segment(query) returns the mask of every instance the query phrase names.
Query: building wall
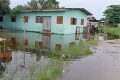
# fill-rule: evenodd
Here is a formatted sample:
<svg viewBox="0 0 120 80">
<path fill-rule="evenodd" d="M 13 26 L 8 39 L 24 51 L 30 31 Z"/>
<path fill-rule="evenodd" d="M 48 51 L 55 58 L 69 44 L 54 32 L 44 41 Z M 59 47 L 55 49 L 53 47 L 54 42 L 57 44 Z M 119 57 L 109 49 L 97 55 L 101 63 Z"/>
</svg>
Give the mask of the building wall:
<svg viewBox="0 0 120 80">
<path fill-rule="evenodd" d="M 51 12 L 47 13 L 43 12 L 42 13 L 34 12 L 31 12 L 27 13 L 22 13 L 18 14 L 16 18 L 16 22 L 11 22 L 11 15 L 8 15 L 4 16 L 4 22 L 3 23 L 5 28 L 13 30 L 24 30 L 25 29 L 27 31 L 33 31 L 42 32 L 42 23 L 36 23 L 36 16 L 51 16 L 51 22 L 52 20 L 51 27 L 51 33 L 56 33 L 60 34 L 64 33 L 64 25 L 62 24 L 56 24 L 56 20 L 57 16 L 63 16 L 64 18 L 64 12 Z M 22 17 L 27 16 L 29 17 L 28 23 L 24 24 L 24 18 Z"/>
<path fill-rule="evenodd" d="M 65 25 L 65 34 L 75 33 L 76 31 L 76 27 L 79 26 L 80 28 L 80 33 L 83 33 L 83 27 L 87 26 L 87 15 L 81 11 L 77 10 L 67 10 L 65 13 L 66 16 L 65 17 L 66 20 Z M 75 25 L 71 25 L 70 22 L 71 18 L 77 18 L 77 24 Z M 80 23 L 82 18 L 83 20 L 84 18 L 84 25 L 81 25 Z"/>
<path fill-rule="evenodd" d="M 11 16 L 13 15 L 5 15 L 3 21 L 3 23 L 0 23 L 1 24 L 3 24 L 4 28 L 12 30 L 20 30 L 33 31 L 42 32 L 42 23 L 36 23 L 36 16 L 51 16 L 51 22 L 52 20 L 51 27 L 51 33 L 62 34 L 67 34 L 76 33 L 76 26 L 80 26 L 80 30 L 81 34 L 83 31 L 83 27 L 86 26 L 87 26 L 87 15 L 81 11 L 77 10 L 66 10 L 65 12 L 63 11 L 59 12 L 61 11 L 57 12 L 41 12 L 43 13 L 39 12 L 26 12 L 20 13 L 16 15 L 16 22 L 11 22 Z M 63 16 L 63 24 L 57 24 L 57 16 Z M 77 23 L 76 25 L 72 25 L 70 24 L 71 18 L 77 18 Z M 29 18 L 28 23 L 25 24 L 24 21 L 24 16 L 28 16 Z M 84 25 L 81 25 L 80 23 L 81 21 L 79 20 L 84 19 Z"/>
</svg>

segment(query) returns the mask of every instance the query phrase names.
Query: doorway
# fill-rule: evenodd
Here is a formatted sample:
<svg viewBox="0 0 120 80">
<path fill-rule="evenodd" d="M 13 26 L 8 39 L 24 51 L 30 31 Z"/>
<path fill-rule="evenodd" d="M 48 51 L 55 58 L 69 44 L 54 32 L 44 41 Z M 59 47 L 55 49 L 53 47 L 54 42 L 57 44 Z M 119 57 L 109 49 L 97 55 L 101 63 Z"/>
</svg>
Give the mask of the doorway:
<svg viewBox="0 0 120 80">
<path fill-rule="evenodd" d="M 44 18 L 43 16 L 43 27 L 42 30 L 43 28 L 43 33 L 50 33 L 51 31 L 51 17 L 49 17 L 45 16 Z"/>
</svg>

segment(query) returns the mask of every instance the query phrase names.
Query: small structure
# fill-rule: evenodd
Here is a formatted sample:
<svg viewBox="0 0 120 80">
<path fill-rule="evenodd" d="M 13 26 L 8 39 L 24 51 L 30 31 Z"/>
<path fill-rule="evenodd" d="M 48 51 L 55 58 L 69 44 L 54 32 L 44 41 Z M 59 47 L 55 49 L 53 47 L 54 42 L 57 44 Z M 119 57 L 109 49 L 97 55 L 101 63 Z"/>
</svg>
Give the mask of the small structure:
<svg viewBox="0 0 120 80">
<path fill-rule="evenodd" d="M 3 27 L 3 28 L 13 30 L 20 30 L 33 31 L 43 33 L 48 33 L 65 34 L 69 34 L 76 33 L 76 31 L 82 33 L 83 33 L 84 28 L 87 27 L 87 19 L 88 15 L 93 15 L 90 12 L 83 8 L 62 8 L 58 9 L 54 9 L 40 10 L 31 10 L 23 11 L 16 15 L 16 16 L 8 14 L 8 15 L 3 16 L 3 18 L 1 18 L 0 25 L 4 26 Z"/>
<path fill-rule="evenodd" d="M 97 29 L 98 27 L 98 20 L 94 19 L 96 18 L 92 16 L 89 16 L 88 19 L 88 26 L 90 31 L 93 30 L 93 27 Z"/>
<path fill-rule="evenodd" d="M 5 43 L 6 39 L 0 38 L 0 42 L 3 42 L 4 44 L 4 48 L 1 52 L 0 50 L 0 62 L 7 60 L 11 60 L 12 58 L 12 50 L 11 49 L 7 49 L 6 51 Z"/>
</svg>

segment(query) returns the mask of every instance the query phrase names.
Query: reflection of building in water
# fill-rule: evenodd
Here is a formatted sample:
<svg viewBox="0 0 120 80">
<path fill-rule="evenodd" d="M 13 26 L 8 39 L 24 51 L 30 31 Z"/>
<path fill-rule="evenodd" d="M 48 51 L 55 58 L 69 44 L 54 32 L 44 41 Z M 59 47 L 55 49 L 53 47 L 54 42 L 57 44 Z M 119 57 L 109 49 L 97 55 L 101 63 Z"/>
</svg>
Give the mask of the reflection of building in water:
<svg viewBox="0 0 120 80">
<path fill-rule="evenodd" d="M 43 43 L 42 47 L 43 49 L 47 49 L 50 50 L 51 42 L 51 35 L 47 35 L 43 34 L 42 37 L 42 43 Z"/>
<path fill-rule="evenodd" d="M 82 34 L 78 34 L 74 35 L 76 34 L 64 35 L 58 35 L 54 34 L 50 35 L 49 33 L 49 35 L 43 34 L 34 33 L 30 32 L 26 32 L 26 34 L 25 34 L 27 37 L 24 42 L 24 33 L 22 32 L 15 32 L 17 33 L 11 32 L 7 33 L 3 32 L 4 33 L 0 33 L 1 34 L 8 40 L 10 44 L 15 45 L 17 44 L 20 48 L 21 47 L 25 46 L 25 48 L 36 49 L 42 49 L 54 51 L 54 50 L 59 51 L 63 50 L 63 48 L 64 50 L 66 46 L 67 47 L 74 43 L 75 44 L 79 42 L 79 40 L 83 40 L 87 38 L 89 38 L 84 36 L 86 35 Z"/>
<path fill-rule="evenodd" d="M 0 54 L 0 62 L 9 61 L 13 60 L 12 59 L 12 52 L 10 51 L 11 52 L 1 53 Z"/>
<path fill-rule="evenodd" d="M 27 38 L 25 39 L 29 41 L 27 41 L 27 45 L 26 47 L 23 41 L 24 41 L 24 33 L 22 32 L 13 33 L 9 32 L 11 33 L 2 32 L 4 33 L 0 33 L 0 34 L 4 36 L 4 38 L 6 38 L 9 42 L 10 44 L 12 41 L 12 44 L 17 44 L 19 47 L 26 48 L 33 50 L 49 50 L 54 51 L 54 50 L 58 51 L 58 56 L 59 54 L 59 52 L 63 50 L 67 47 L 72 45 L 76 45 L 74 44 L 79 43 L 79 39 L 84 40 L 85 38 L 83 34 L 80 34 L 76 36 L 75 34 L 69 35 L 55 35 L 57 34 L 51 35 L 40 34 L 36 33 L 26 32 Z M 7 63 L 7 71 L 6 69 L 4 76 L 5 74 L 5 78 L 8 77 L 11 77 L 11 80 L 14 80 L 12 79 L 13 75 L 11 74 L 16 74 L 16 77 L 26 78 L 21 80 L 27 80 L 26 77 L 29 73 L 28 68 L 32 63 L 34 68 L 34 64 L 36 66 L 37 63 L 42 63 L 39 65 L 37 66 L 41 66 L 41 64 L 46 64 L 47 61 L 51 61 L 50 60 L 46 60 L 45 62 L 45 58 L 42 52 L 39 54 L 29 54 L 29 52 L 25 51 L 27 52 L 17 51 L 13 51 L 13 52 L 12 56 L 13 55 L 12 59 L 9 63 L 8 65 Z M 37 72 L 38 71 L 34 71 L 35 69 L 33 68 L 33 72 Z M 7 77 L 6 75 L 6 73 L 9 73 Z M 8 79 L 3 79 L 6 80 L 10 80 Z M 8 56 L 7 54 L 6 56 Z"/>
</svg>

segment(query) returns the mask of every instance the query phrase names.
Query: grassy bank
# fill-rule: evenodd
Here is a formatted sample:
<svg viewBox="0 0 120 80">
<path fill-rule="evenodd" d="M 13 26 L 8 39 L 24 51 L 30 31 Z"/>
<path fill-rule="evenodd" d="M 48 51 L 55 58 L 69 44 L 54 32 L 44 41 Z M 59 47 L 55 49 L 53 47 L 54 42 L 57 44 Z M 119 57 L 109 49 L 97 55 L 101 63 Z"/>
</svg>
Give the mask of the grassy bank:
<svg viewBox="0 0 120 80">
<path fill-rule="evenodd" d="M 103 32 L 113 35 L 120 36 L 120 28 L 116 27 L 110 27 L 106 26 L 101 28 Z"/>
<path fill-rule="evenodd" d="M 90 48 L 90 47 L 95 46 L 99 43 L 97 42 L 99 41 L 93 40 L 90 41 L 80 42 L 79 45 L 73 45 L 69 47 L 66 49 L 65 48 L 65 52 L 64 52 L 66 56 L 70 59 L 77 58 L 89 55 L 93 53 L 91 49 Z"/>
</svg>

